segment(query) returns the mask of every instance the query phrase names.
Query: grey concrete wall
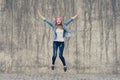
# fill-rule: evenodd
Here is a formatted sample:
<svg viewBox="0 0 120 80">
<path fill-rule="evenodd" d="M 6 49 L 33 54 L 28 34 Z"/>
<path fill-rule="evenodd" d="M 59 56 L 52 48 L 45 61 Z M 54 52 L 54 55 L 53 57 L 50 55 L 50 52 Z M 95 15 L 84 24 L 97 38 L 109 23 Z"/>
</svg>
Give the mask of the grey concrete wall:
<svg viewBox="0 0 120 80">
<path fill-rule="evenodd" d="M 46 69 L 50 69 L 49 68 L 51 64 L 52 50 L 52 29 L 38 17 L 37 9 L 41 10 L 40 11 L 44 16 L 52 21 L 54 17 L 58 15 L 63 16 L 65 21 L 66 20 L 73 16 L 74 16 L 78 9 L 80 10 L 80 14 L 79 18 L 69 25 L 69 29 L 70 28 L 72 32 L 72 36 L 69 42 L 65 42 L 65 49 L 64 54 L 69 70 L 69 71 L 73 72 L 82 73 L 119 73 L 120 71 L 120 0 L 0 0 L 0 72 L 2 73 L 19 72 L 43 72 L 41 71 L 47 72 Z M 63 68 L 59 58 L 57 58 L 56 63 L 57 69 L 58 71 Z"/>
</svg>

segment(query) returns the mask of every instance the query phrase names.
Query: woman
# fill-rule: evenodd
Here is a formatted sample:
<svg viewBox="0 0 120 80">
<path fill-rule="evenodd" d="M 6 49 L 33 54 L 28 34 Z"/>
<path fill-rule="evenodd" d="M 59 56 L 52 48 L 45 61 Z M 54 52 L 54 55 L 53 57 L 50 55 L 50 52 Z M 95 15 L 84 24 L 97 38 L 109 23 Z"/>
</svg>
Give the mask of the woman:
<svg viewBox="0 0 120 80">
<path fill-rule="evenodd" d="M 74 16 L 69 19 L 68 21 L 64 22 L 63 23 L 63 18 L 58 16 L 55 18 L 55 22 L 52 22 L 47 19 L 39 13 L 39 12 L 38 10 L 38 14 L 40 18 L 44 20 L 44 22 L 48 23 L 52 28 L 54 33 L 53 45 L 53 49 L 52 64 L 51 69 L 54 70 L 55 61 L 57 56 L 57 51 L 59 47 L 59 58 L 60 58 L 62 62 L 64 67 L 64 70 L 66 73 L 67 69 L 65 60 L 63 56 L 64 46 L 64 40 L 65 38 L 69 38 L 71 35 L 71 33 L 67 26 L 68 26 L 68 24 L 72 22 L 72 21 L 78 17 L 79 13 L 78 13 Z"/>
</svg>

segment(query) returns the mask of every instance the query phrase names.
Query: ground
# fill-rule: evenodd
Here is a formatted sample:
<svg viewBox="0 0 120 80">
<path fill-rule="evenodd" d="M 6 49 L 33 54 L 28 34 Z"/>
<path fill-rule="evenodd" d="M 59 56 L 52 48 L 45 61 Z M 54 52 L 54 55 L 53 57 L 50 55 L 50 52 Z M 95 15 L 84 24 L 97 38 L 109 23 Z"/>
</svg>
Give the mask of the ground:
<svg viewBox="0 0 120 80">
<path fill-rule="evenodd" d="M 55 73 L 51 72 L 52 73 L 43 73 L 31 74 L 27 74 L 23 73 L 25 74 L 20 73 L 14 74 L 0 74 L 0 80 L 120 80 L 120 75 L 116 74 L 118 75 L 108 74 L 71 74 L 66 72 L 64 73 L 57 73 L 59 72 Z"/>
</svg>

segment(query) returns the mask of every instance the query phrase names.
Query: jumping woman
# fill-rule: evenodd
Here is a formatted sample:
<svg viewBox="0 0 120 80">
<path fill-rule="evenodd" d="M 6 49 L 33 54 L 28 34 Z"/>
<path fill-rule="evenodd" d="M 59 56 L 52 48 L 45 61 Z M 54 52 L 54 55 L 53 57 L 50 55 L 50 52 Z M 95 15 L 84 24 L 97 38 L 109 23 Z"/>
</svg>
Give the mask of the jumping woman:
<svg viewBox="0 0 120 80">
<path fill-rule="evenodd" d="M 63 56 L 64 46 L 64 42 L 65 38 L 69 38 L 71 35 L 71 31 L 67 28 L 69 27 L 67 27 L 69 23 L 70 23 L 75 19 L 78 17 L 79 13 L 78 13 L 74 16 L 69 19 L 68 21 L 64 22 L 63 23 L 63 18 L 59 16 L 55 17 L 55 22 L 52 22 L 48 20 L 48 19 L 41 15 L 39 11 L 38 10 L 38 14 L 41 19 L 43 19 L 43 21 L 49 24 L 52 28 L 54 33 L 53 45 L 53 49 L 52 64 L 51 69 L 54 70 L 55 66 L 55 62 L 57 55 L 57 51 L 59 47 L 59 57 L 61 60 L 63 64 L 64 68 L 63 68 L 66 73 L 67 69 L 67 68 L 65 60 Z"/>
</svg>

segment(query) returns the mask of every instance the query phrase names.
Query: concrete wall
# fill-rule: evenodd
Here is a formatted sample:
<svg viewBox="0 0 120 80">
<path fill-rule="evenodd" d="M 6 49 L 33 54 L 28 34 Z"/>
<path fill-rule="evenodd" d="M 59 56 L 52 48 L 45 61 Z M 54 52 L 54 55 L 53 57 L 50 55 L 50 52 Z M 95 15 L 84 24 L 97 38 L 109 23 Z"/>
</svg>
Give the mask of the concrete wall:
<svg viewBox="0 0 120 80">
<path fill-rule="evenodd" d="M 37 10 L 39 9 L 41 13 L 42 14 L 47 18 L 52 21 L 54 17 L 58 15 L 63 16 L 65 21 L 66 20 L 73 16 L 74 16 L 78 8 L 80 11 L 80 17 L 72 23 L 69 26 L 72 32 L 72 36 L 69 42 L 65 42 L 65 49 L 64 54 L 69 70 L 69 71 L 73 72 L 82 73 L 119 73 L 120 71 L 120 0 L 0 0 L 0 72 L 2 73 L 19 72 L 43 72 L 41 71 L 47 72 L 46 69 L 50 69 L 49 68 L 51 64 L 52 50 L 52 30 L 49 26 L 49 25 L 43 22 L 38 16 Z M 57 58 L 56 63 L 57 68 L 59 71 L 62 67 L 62 65 L 59 59 L 60 58 Z"/>
</svg>

